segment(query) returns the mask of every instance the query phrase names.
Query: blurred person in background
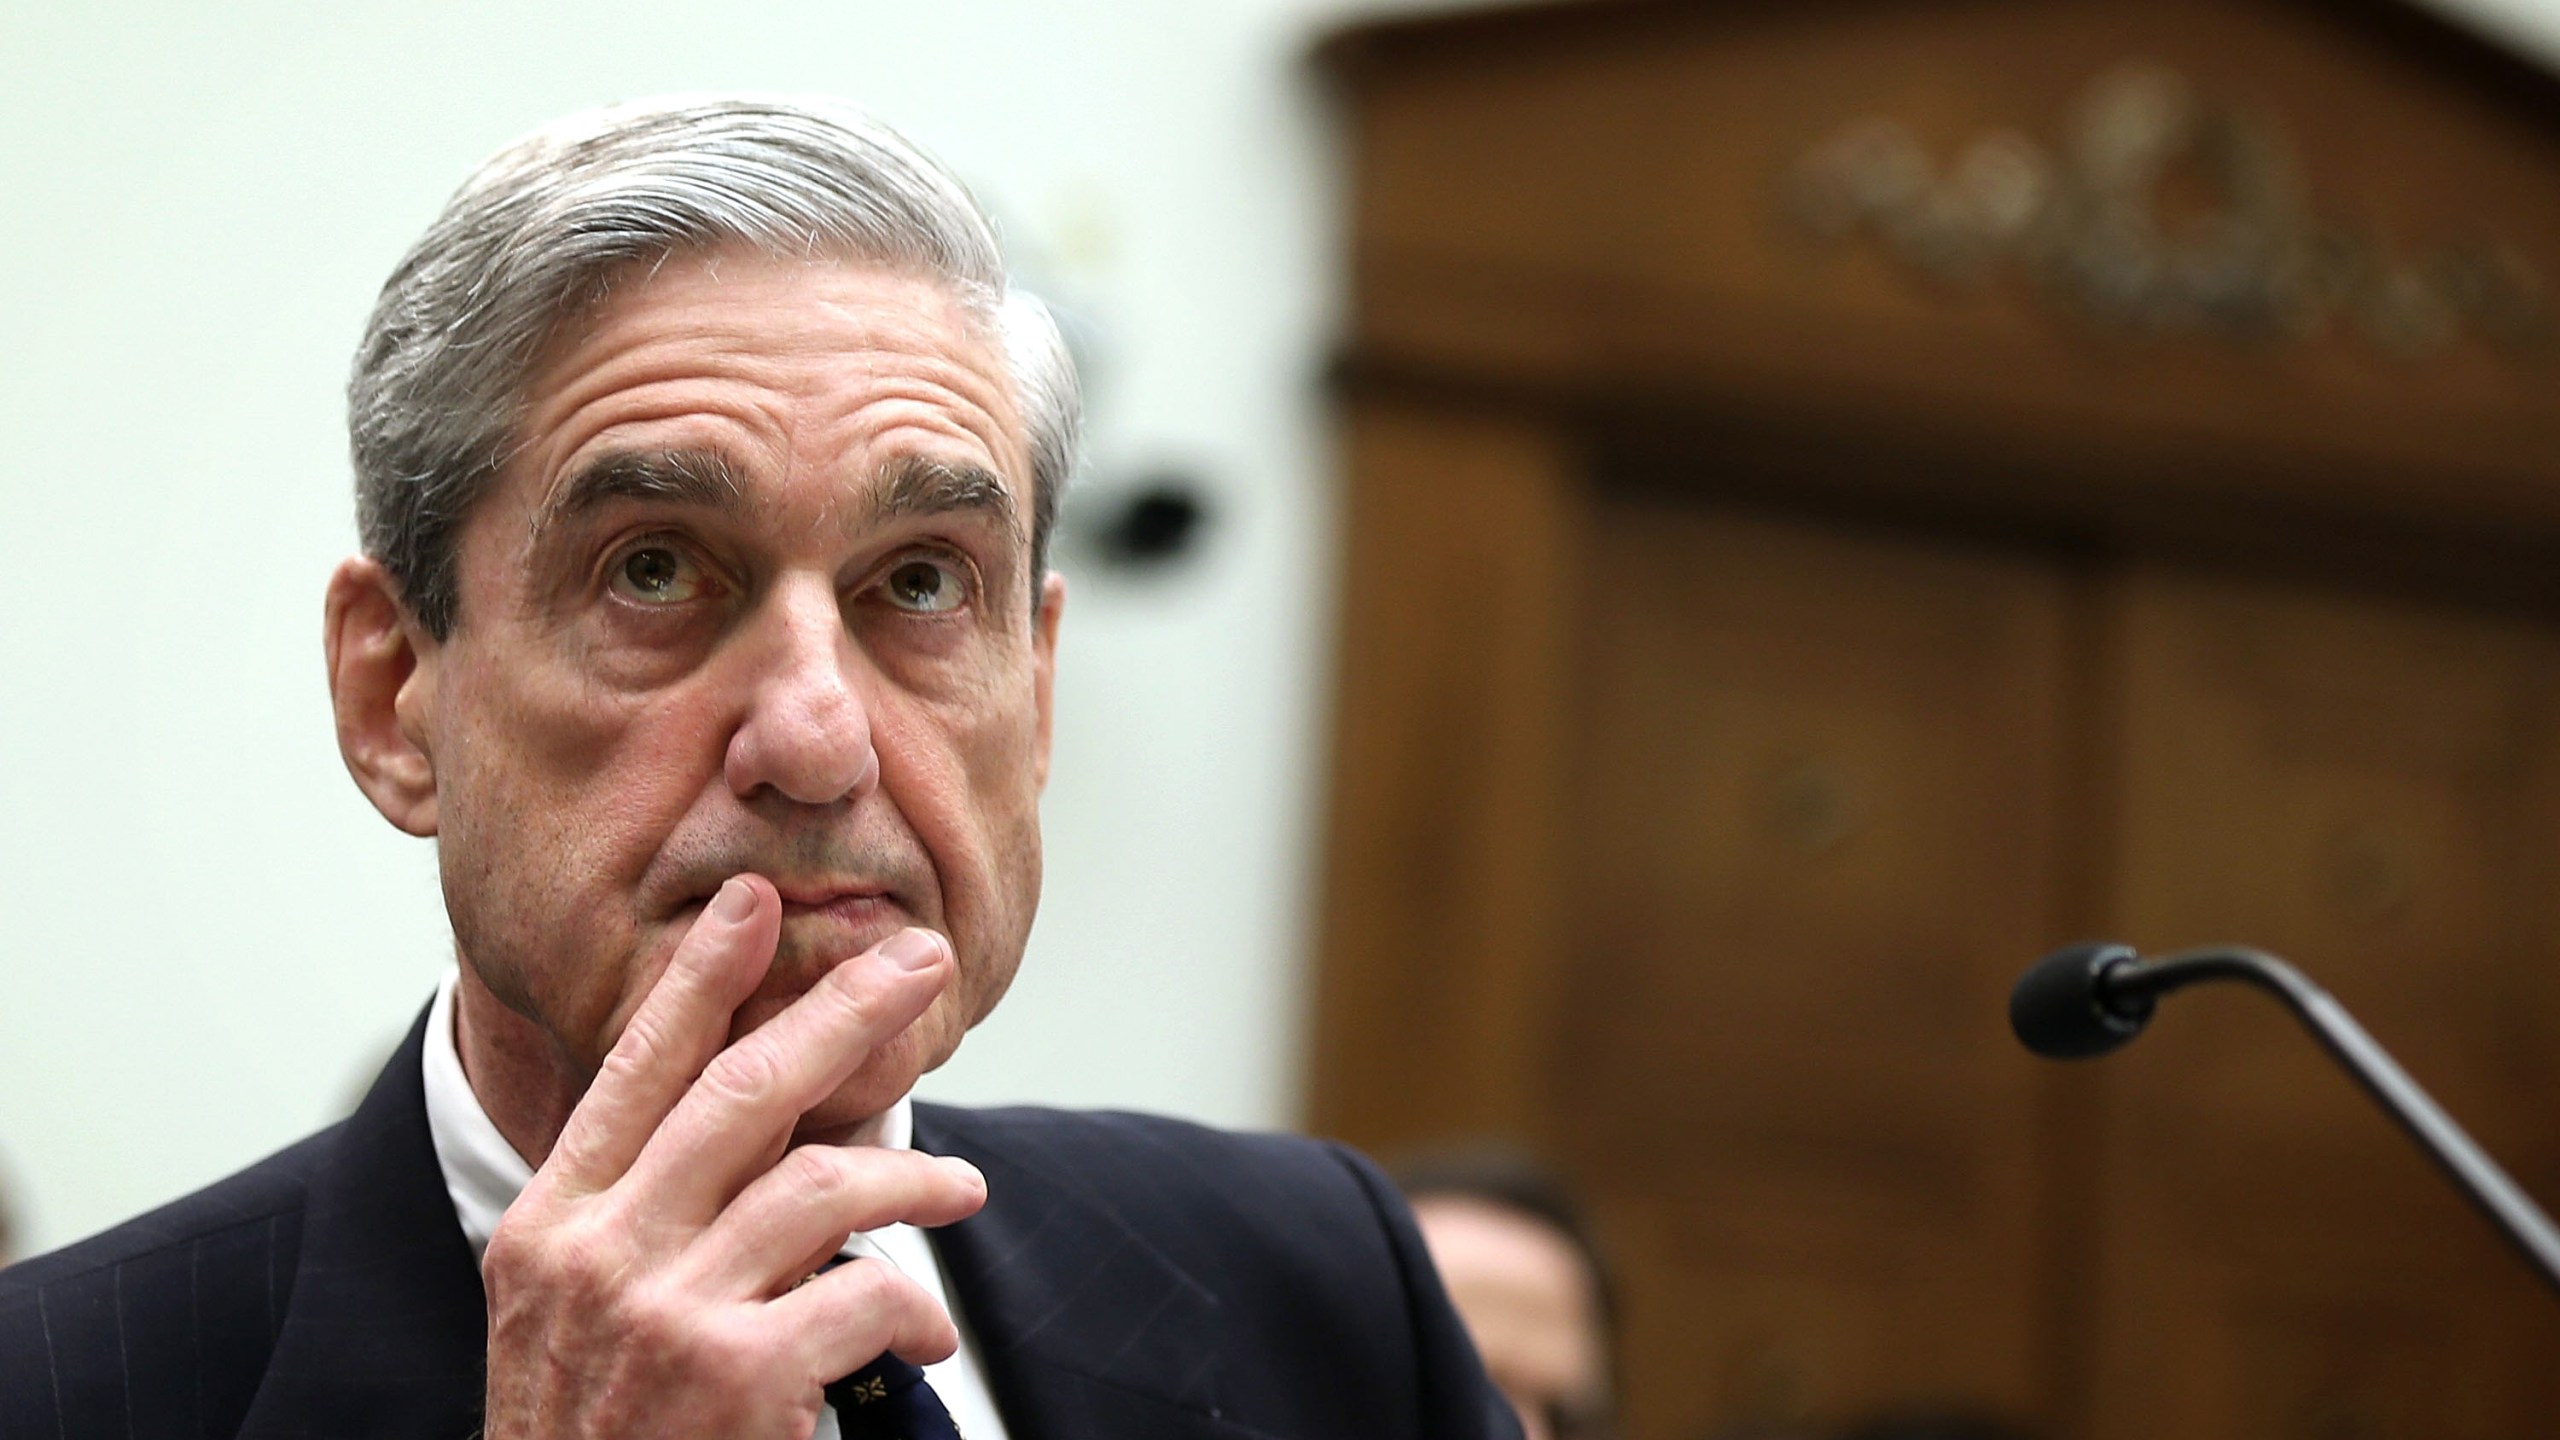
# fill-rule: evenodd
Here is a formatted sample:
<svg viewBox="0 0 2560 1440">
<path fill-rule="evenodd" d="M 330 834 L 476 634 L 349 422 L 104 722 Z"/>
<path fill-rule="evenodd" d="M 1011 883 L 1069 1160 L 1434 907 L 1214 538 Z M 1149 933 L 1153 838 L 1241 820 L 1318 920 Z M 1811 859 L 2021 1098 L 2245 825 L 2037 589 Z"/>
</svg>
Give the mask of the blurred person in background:
<svg viewBox="0 0 2560 1440">
<path fill-rule="evenodd" d="M 384 286 L 348 390 L 363 554 L 340 565 L 326 592 L 324 653 L 342 760 L 375 809 L 404 832 L 434 838 L 458 962 L 353 1116 L 190 1198 L 0 1276 L 0 1435 L 606 1437 L 1193 1440 L 1212 1435 L 1492 1440 L 1518 1433 L 1447 1303 L 1404 1203 L 1378 1170 L 1343 1148 L 1133 1116 L 927 1106 L 908 1096 L 1002 997 L 1022 954 L 1040 890 L 1040 819 L 1063 588 L 1045 553 L 1081 417 L 1075 375 L 1047 311 L 1008 283 L 989 222 L 954 177 L 878 122 L 836 103 L 734 95 L 650 102 L 573 115 L 506 148 L 468 179 Z M 273 924 L 289 932 L 297 899 L 288 866 L 272 890 Z"/>
<path fill-rule="evenodd" d="M 1605 1440 L 1615 1434 L 1617 1315 L 1610 1270 L 1583 1211 L 1558 1176 L 1514 1149 L 1480 1145 L 1419 1155 L 1391 1168 L 1408 1198 L 1435 1265 L 1492 1378 L 1517 1411 L 1530 1440 Z"/>
</svg>

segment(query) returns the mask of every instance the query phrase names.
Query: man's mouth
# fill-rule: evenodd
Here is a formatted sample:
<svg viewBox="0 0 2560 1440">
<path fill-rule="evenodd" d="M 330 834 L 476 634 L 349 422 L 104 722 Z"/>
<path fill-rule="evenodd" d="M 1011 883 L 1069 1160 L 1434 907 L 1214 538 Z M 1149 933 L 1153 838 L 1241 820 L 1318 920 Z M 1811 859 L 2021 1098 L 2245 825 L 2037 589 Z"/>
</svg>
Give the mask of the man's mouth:
<svg viewBox="0 0 2560 1440">
<path fill-rule="evenodd" d="M 898 908 L 895 898 L 885 887 L 776 883 L 782 901 L 785 924 L 803 917 L 821 917 L 867 928 L 886 918 Z"/>
<path fill-rule="evenodd" d="M 876 930 L 883 936 L 913 921 L 894 889 L 875 882 L 817 881 L 775 881 L 775 888 L 782 902 L 782 917 L 787 930 L 801 928 L 808 922 L 833 922 L 867 931 Z M 699 917 L 718 890 L 714 888 L 688 896 L 677 906 L 672 919 L 684 925 Z"/>
</svg>

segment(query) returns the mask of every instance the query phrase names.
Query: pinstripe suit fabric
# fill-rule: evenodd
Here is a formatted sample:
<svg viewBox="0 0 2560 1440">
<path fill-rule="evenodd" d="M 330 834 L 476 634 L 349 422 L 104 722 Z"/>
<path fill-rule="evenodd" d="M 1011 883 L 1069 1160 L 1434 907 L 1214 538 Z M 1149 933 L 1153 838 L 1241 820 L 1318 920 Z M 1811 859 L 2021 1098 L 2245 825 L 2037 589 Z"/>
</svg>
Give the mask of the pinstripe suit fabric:
<svg viewBox="0 0 2560 1440">
<path fill-rule="evenodd" d="M 1298 1138 L 1235 1136 L 1150 1117 L 917 1107 L 917 1146 L 973 1159 L 989 1177 L 989 1207 L 934 1237 L 960 1310 L 978 1337 L 992 1389 L 1016 1440 L 1497 1440 L 1518 1434 L 1458 1328 L 1401 1202 L 1364 1159 Z M 427 1140 L 415 1030 L 355 1116 L 228 1180 L 72 1248 L 0 1272 L 0 1440 L 278 1440 L 328 1436 L 464 1440 L 478 1432 L 486 1304 Z"/>
</svg>

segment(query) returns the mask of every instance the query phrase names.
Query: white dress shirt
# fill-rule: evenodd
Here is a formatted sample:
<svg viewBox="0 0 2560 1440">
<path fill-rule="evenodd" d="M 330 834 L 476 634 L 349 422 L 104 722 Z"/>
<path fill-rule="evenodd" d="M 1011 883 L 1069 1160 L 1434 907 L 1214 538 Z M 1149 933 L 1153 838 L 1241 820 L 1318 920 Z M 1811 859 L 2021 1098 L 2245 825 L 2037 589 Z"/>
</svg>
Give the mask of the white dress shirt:
<svg viewBox="0 0 2560 1440">
<path fill-rule="evenodd" d="M 459 971 L 449 969 L 438 989 L 428 1017 L 423 1056 L 425 1103 L 434 1148 L 458 1219 L 476 1258 L 481 1255 L 501 1216 L 532 1178 L 532 1168 L 496 1129 L 465 1076 L 454 1037 L 453 996 Z M 1008 1440 L 984 1377 L 975 1339 L 951 1296 L 947 1280 L 925 1234 L 913 1225 L 897 1224 L 853 1235 L 840 1253 L 848 1258 L 866 1256 L 889 1263 L 919 1285 L 952 1316 L 961 1333 L 961 1348 L 951 1358 L 925 1367 L 926 1376 L 966 1440 Z M 904 1097 L 886 1114 L 881 1146 L 911 1149 L 914 1134 L 911 1101 Z M 831 1408 L 823 1413 L 811 1440 L 840 1440 L 838 1421 Z"/>
</svg>

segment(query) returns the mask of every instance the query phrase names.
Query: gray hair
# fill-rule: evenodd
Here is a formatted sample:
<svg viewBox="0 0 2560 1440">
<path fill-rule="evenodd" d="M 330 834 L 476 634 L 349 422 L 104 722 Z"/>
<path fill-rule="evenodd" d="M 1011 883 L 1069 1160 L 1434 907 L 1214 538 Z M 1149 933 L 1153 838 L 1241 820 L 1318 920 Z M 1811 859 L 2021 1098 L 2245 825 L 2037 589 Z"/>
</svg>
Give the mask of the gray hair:
<svg viewBox="0 0 2560 1440">
<path fill-rule="evenodd" d="M 1032 464 L 1032 594 L 1035 607 L 1060 494 L 1075 465 L 1081 402 L 1073 363 L 1049 312 L 1033 295 L 1009 287 L 992 224 L 956 177 L 889 128 L 840 102 L 755 96 L 692 96 L 601 107 L 547 125 L 502 150 L 469 178 L 391 275 L 372 312 L 349 381 L 349 422 L 362 547 L 390 573 L 411 613 L 439 639 L 457 624 L 456 551 L 463 525 L 515 446 L 529 375 L 543 347 L 629 267 L 733 244 L 783 256 L 842 255 L 942 282 L 975 314 L 1007 356 Z"/>
</svg>

